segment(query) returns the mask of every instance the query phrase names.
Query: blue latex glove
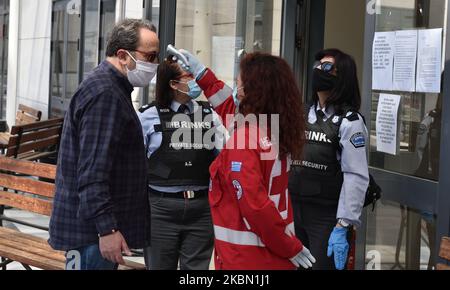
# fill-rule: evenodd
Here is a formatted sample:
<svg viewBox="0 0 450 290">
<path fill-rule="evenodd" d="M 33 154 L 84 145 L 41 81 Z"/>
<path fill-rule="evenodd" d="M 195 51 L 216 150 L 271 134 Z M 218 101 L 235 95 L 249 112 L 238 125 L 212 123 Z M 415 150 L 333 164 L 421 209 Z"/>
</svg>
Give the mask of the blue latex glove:
<svg viewBox="0 0 450 290">
<path fill-rule="evenodd" d="M 336 227 L 333 231 L 330 237 L 328 245 L 328 250 L 327 254 L 330 258 L 334 252 L 334 257 L 335 265 L 337 270 L 344 270 L 347 261 L 349 250 L 349 245 L 347 239 L 348 228 L 340 228 Z"/>
<path fill-rule="evenodd" d="M 192 73 L 196 79 L 197 80 L 203 75 L 206 70 L 206 67 L 192 54 L 188 51 L 183 49 L 178 50 L 186 57 L 189 63 L 187 64 L 186 64 L 181 60 L 175 57 L 174 56 L 174 60 L 178 62 L 181 67 L 188 72 Z"/>
</svg>

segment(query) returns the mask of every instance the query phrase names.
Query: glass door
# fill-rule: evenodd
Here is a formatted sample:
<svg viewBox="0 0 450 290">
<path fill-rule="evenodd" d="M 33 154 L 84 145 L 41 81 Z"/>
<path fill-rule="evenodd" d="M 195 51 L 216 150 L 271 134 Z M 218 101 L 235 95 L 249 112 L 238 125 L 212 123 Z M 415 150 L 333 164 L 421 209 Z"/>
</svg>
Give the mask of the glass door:
<svg viewBox="0 0 450 290">
<path fill-rule="evenodd" d="M 81 7 L 77 6 L 73 7 L 71 1 L 53 1 L 52 22 L 51 53 L 51 63 L 50 110 L 49 115 L 52 117 L 63 117 L 70 103 L 71 98 L 75 92 L 80 82 L 80 66 L 79 68 L 80 50 L 81 20 Z"/>
<path fill-rule="evenodd" d="M 115 24 L 116 20 L 116 0 L 100 0 L 100 20 L 99 29 L 100 33 L 99 44 L 98 63 L 106 59 L 106 48 L 109 34 L 110 34 Z"/>
<path fill-rule="evenodd" d="M 238 65 L 238 53 L 242 48 L 249 52 L 260 51 L 280 55 L 281 43 L 282 11 L 283 1 L 279 0 L 216 0 L 212 1 L 208 0 L 178 0 L 176 10 L 175 46 L 183 48 L 195 53 L 203 63 L 214 71 L 220 79 L 226 82 L 229 86 L 233 86 Z"/>
<path fill-rule="evenodd" d="M 4 119 L 6 116 L 7 86 L 8 65 L 8 61 L 9 25 L 9 0 L 1 0 L 0 3 L 0 119 Z"/>
<path fill-rule="evenodd" d="M 371 99 L 366 105 L 371 107 L 370 137 L 370 164 L 373 172 L 383 189 L 384 193 L 383 199 L 374 212 L 368 212 L 366 244 L 367 257 L 366 264 L 378 269 L 405 269 L 414 270 L 435 268 L 436 253 L 437 185 L 440 178 L 439 170 L 442 116 L 442 86 L 438 82 L 439 92 L 422 93 L 423 89 L 412 88 L 402 85 L 403 80 L 415 80 L 418 75 L 433 74 L 433 67 L 438 67 L 439 73 L 443 71 L 445 56 L 445 43 L 444 39 L 447 16 L 447 0 L 390 0 L 381 2 L 381 13 L 375 16 L 375 32 L 392 32 L 396 50 L 393 67 L 393 86 L 388 90 L 372 90 Z M 435 43 L 419 51 L 424 35 L 431 29 L 442 29 Z M 392 114 L 392 139 L 385 139 L 384 129 L 386 125 L 385 112 L 398 107 L 398 114 Z M 386 150 L 383 145 L 393 141 L 398 149 Z M 388 100 L 398 99 L 401 105 L 394 105 Z M 424 59 L 430 63 L 422 66 L 418 59 Z M 423 54 L 434 55 L 434 60 Z M 417 46 L 416 57 L 413 52 Z M 417 66 L 410 64 L 417 61 Z M 408 62 L 411 69 L 407 70 Z M 437 52 L 442 50 L 442 56 Z M 413 38 L 409 40 L 404 36 Z"/>
</svg>

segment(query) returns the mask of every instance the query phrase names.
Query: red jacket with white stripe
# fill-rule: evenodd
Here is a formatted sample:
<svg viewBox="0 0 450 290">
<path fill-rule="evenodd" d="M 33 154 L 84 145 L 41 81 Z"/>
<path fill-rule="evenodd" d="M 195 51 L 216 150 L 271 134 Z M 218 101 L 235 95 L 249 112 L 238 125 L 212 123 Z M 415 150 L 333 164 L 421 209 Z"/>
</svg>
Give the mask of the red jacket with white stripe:
<svg viewBox="0 0 450 290">
<path fill-rule="evenodd" d="M 295 256 L 303 249 L 303 245 L 295 236 L 292 207 L 288 192 L 288 183 L 290 164 L 288 158 L 279 161 L 266 134 L 260 133 L 256 135 L 249 134 L 249 130 L 254 129 L 250 125 L 235 130 L 226 147 L 210 167 L 211 183 L 209 197 L 215 233 L 215 262 L 217 270 L 293 270 L 297 268 L 288 260 Z M 236 108 L 229 88 L 222 82 L 217 79 L 211 71 L 207 71 L 199 84 L 204 90 L 206 95 L 218 113 L 223 119 L 228 114 L 233 114 Z M 231 145 L 241 138 L 245 138 L 245 149 L 233 149 Z"/>
<path fill-rule="evenodd" d="M 227 116 L 233 116 L 236 112 L 237 108 L 232 97 L 233 89 L 228 86 L 222 81 L 218 80 L 214 73 L 208 69 L 200 80 L 197 81 L 214 110 L 222 119 L 223 124 L 227 127 Z"/>
</svg>

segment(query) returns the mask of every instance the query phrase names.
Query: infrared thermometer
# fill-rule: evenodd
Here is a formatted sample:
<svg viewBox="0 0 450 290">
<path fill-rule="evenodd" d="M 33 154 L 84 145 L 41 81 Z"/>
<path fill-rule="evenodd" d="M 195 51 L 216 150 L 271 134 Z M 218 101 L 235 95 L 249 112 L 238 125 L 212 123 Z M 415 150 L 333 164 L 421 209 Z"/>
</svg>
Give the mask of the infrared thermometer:
<svg viewBox="0 0 450 290">
<path fill-rule="evenodd" d="M 181 60 L 186 66 L 188 70 L 189 68 L 189 62 L 187 58 L 178 50 L 172 45 L 170 43 L 167 48 L 167 52 L 169 55 L 173 55 L 173 56 L 177 57 L 178 60 Z"/>
</svg>

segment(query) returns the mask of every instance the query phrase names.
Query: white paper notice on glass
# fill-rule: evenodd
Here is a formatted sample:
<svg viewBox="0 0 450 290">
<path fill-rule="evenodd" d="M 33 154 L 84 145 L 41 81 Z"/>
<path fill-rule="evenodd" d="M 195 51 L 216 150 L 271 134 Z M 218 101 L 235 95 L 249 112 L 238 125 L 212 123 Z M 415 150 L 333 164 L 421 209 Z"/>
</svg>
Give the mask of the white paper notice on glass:
<svg viewBox="0 0 450 290">
<path fill-rule="evenodd" d="M 441 80 L 442 58 L 442 28 L 437 29 L 420 30 L 418 36 L 418 57 L 417 70 L 416 91 L 423 93 L 440 93 L 441 89 Z"/>
<path fill-rule="evenodd" d="M 397 91 L 414 92 L 416 87 L 415 88 L 416 72 L 417 52 L 418 30 L 408 30 L 406 31 L 397 31 L 396 33 L 394 63 L 394 69 L 393 82 L 394 80 L 393 90 Z"/>
<path fill-rule="evenodd" d="M 401 95 L 380 94 L 377 115 L 376 124 L 377 146 L 377 151 L 387 153 L 393 155 L 398 155 L 400 151 L 400 141 L 398 137 L 399 126 L 398 125 L 399 113 L 399 109 L 401 101 Z"/>
<path fill-rule="evenodd" d="M 384 90 L 391 91 L 393 88 L 393 68 L 394 56 L 395 42 L 396 32 L 376 32 L 375 35 L 373 45 L 373 62 L 372 66 L 373 70 L 372 89 L 375 90 Z"/>
</svg>

